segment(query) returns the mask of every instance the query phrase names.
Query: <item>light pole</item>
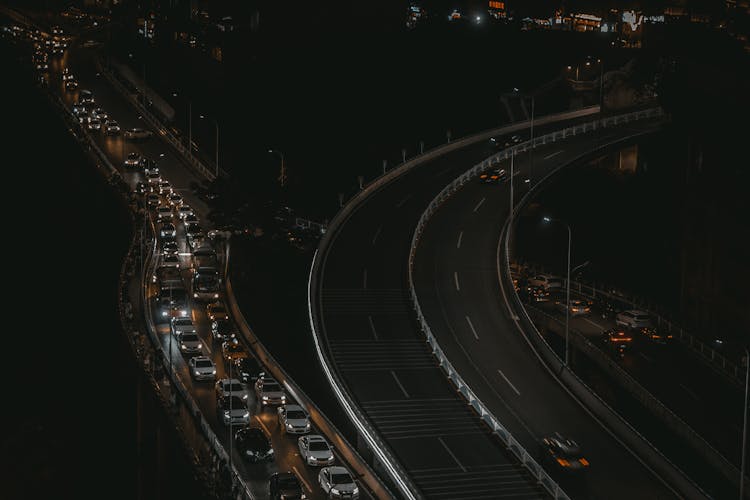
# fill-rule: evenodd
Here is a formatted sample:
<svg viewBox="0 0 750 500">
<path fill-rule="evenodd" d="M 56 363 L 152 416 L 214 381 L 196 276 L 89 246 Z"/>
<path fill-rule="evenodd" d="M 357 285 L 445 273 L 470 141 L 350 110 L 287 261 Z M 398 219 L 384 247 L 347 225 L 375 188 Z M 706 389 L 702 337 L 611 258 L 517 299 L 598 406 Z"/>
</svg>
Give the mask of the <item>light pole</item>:
<svg viewBox="0 0 750 500">
<path fill-rule="evenodd" d="M 219 173 L 219 128 L 218 121 L 214 119 L 209 119 L 214 123 L 216 130 L 216 136 L 215 167 L 215 176 L 218 177 Z M 201 119 L 206 119 L 206 115 L 205 117 L 203 114 L 199 115 Z"/>
<path fill-rule="evenodd" d="M 281 151 L 273 149 L 268 149 L 268 153 L 274 153 L 279 155 L 281 164 L 280 165 L 280 171 L 279 176 L 277 179 L 280 183 L 281 187 L 285 186 L 287 178 L 284 155 Z"/>
<path fill-rule="evenodd" d="M 565 328 L 565 341 L 564 364 L 567 368 L 569 361 L 569 326 L 570 304 L 570 290 L 571 258 L 572 232 L 569 224 L 559 219 L 555 219 L 548 217 L 544 217 L 543 219 L 545 223 L 557 222 L 565 225 L 568 232 L 567 255 L 567 268 L 566 291 L 566 305 Z"/>
<path fill-rule="evenodd" d="M 192 100 L 187 98 L 188 104 L 188 147 L 189 153 L 192 157 Z M 173 91 L 172 95 L 174 98 L 178 97 L 178 93 Z"/>
<path fill-rule="evenodd" d="M 744 400 L 743 421 L 741 462 L 740 473 L 740 480 L 739 499 L 743 500 L 744 490 L 744 481 L 747 447 L 747 435 L 748 413 L 748 388 L 750 380 L 750 350 L 745 346 L 745 364 L 746 370 L 745 385 Z"/>
</svg>

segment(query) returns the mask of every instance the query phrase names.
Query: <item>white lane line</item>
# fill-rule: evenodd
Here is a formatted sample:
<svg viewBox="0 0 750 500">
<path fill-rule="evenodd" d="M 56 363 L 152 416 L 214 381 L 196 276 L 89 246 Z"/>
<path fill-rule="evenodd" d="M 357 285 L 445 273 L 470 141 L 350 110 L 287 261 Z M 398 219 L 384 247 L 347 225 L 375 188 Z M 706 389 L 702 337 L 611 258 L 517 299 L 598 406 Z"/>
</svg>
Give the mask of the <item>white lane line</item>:
<svg viewBox="0 0 750 500">
<path fill-rule="evenodd" d="M 414 194 L 410 194 L 408 195 L 396 204 L 397 209 L 398 208 L 401 208 L 413 195 Z"/>
<path fill-rule="evenodd" d="M 212 350 L 210 346 L 211 342 L 204 342 L 202 339 L 201 343 L 206 350 L 207 350 L 209 354 L 212 354 Z"/>
<path fill-rule="evenodd" d="M 271 435 L 271 433 L 264 423 L 260 418 L 256 418 L 256 420 L 262 428 L 266 434 L 266 436 L 270 437 Z"/>
<path fill-rule="evenodd" d="M 600 329 L 604 329 L 605 328 L 601 325 L 589 319 L 590 318 L 583 317 L 582 319 L 595 327 Z"/>
<path fill-rule="evenodd" d="M 379 226 L 376 231 L 374 235 L 372 240 L 372 244 L 375 245 L 378 237 L 382 229 L 382 226 Z"/>
<path fill-rule="evenodd" d="M 475 214 L 477 211 L 485 201 L 485 199 L 487 198 L 483 197 L 474 208 L 473 211 Z"/>
<path fill-rule="evenodd" d="M 460 291 L 459 281 L 458 279 L 458 275 L 457 271 L 455 272 L 454 273 L 454 277 L 455 287 L 457 291 Z"/>
<path fill-rule="evenodd" d="M 443 440 L 442 437 L 437 437 L 438 440 L 453 459 L 461 469 L 463 472 L 467 472 L 466 468 L 465 468 L 446 444 Z"/>
<path fill-rule="evenodd" d="M 459 234 L 456 246 L 457 249 L 460 249 L 462 240 L 463 232 L 462 230 Z"/>
<path fill-rule="evenodd" d="M 300 473 L 296 466 L 292 466 L 292 468 L 295 473 L 298 477 L 303 483 L 308 491 L 312 494 L 312 489 L 310 485 Z"/>
<path fill-rule="evenodd" d="M 373 334 L 374 339 L 378 342 L 379 338 L 376 331 L 372 317 L 373 316 L 368 315 L 368 319 L 371 330 Z"/>
<path fill-rule="evenodd" d="M 551 158 L 555 156 L 564 152 L 564 150 L 561 150 L 544 157 L 543 159 L 546 160 Z"/>
<path fill-rule="evenodd" d="M 465 316 L 467 322 L 471 330 L 477 341 L 479 340 L 478 334 L 477 333 L 473 325 L 469 316 Z"/>
<path fill-rule="evenodd" d="M 497 369 L 497 371 L 508 384 L 518 396 L 520 396 L 520 392 L 511 382 L 503 372 L 499 369 Z"/>
<path fill-rule="evenodd" d="M 367 270 L 366 267 L 363 271 L 363 288 L 367 289 Z"/>
<path fill-rule="evenodd" d="M 648 361 L 649 362 L 653 363 L 654 361 L 654 359 L 650 357 L 643 353 L 639 353 L 641 357 Z"/>
<path fill-rule="evenodd" d="M 401 390 L 406 398 L 410 398 L 409 394 L 408 393 L 403 386 L 397 376 L 393 370 L 390 370 L 390 372 L 397 385 L 398 385 Z"/>
<path fill-rule="evenodd" d="M 691 396 L 695 399 L 698 400 L 700 400 L 699 396 L 689 388 L 682 384 L 680 384 L 680 388 L 681 387 Z"/>
</svg>

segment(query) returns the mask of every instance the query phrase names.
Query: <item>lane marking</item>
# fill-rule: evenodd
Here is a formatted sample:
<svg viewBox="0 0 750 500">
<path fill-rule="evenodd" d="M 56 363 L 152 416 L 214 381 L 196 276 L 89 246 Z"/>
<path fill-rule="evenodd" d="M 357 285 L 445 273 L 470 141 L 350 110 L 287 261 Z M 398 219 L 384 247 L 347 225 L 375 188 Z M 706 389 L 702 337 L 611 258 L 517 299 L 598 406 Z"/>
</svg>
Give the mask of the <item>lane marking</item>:
<svg viewBox="0 0 750 500">
<path fill-rule="evenodd" d="M 473 334 L 477 341 L 479 340 L 479 338 L 477 333 L 473 325 L 469 316 L 465 316 L 467 322 Z"/>
<path fill-rule="evenodd" d="M 382 225 L 378 227 L 374 235 L 372 240 L 372 244 L 375 245 L 378 237 L 382 229 Z"/>
<path fill-rule="evenodd" d="M 371 315 L 368 315 L 368 319 L 371 330 L 373 334 L 374 339 L 378 342 L 379 338 L 376 331 L 373 320 Z"/>
<path fill-rule="evenodd" d="M 401 208 L 413 195 L 414 194 L 410 194 L 408 195 L 396 204 L 397 209 L 398 208 Z"/>
<path fill-rule="evenodd" d="M 466 468 L 463 465 L 457 458 L 443 440 L 442 437 L 437 437 L 438 440 L 460 468 L 463 472 L 467 472 Z"/>
<path fill-rule="evenodd" d="M 458 275 L 457 270 L 454 274 L 455 287 L 457 291 L 460 291 L 459 281 L 458 279 Z"/>
<path fill-rule="evenodd" d="M 259 418 L 256 418 L 256 420 L 262 428 L 268 437 L 272 436 L 270 430 L 266 427 L 265 423 Z"/>
<path fill-rule="evenodd" d="M 477 211 L 485 201 L 486 198 L 484 196 L 474 208 L 473 211 L 475 214 Z"/>
<path fill-rule="evenodd" d="M 600 325 L 586 317 L 583 317 L 582 319 L 592 325 L 600 329 L 604 329 L 604 326 Z"/>
<path fill-rule="evenodd" d="M 458 249 L 460 249 L 462 240 L 463 232 L 462 230 L 459 234 L 456 247 Z"/>
<path fill-rule="evenodd" d="M 390 372 L 397 385 L 398 385 L 401 390 L 406 398 L 410 398 L 409 394 L 408 393 L 403 386 L 397 376 L 393 370 L 390 370 Z"/>
<path fill-rule="evenodd" d="M 312 489 L 310 485 L 306 480 L 300 473 L 298 469 L 293 464 L 292 468 L 295 473 L 298 477 L 303 483 L 308 491 L 312 494 Z"/>
<path fill-rule="evenodd" d="M 363 288 L 367 289 L 367 270 L 366 267 L 363 271 Z"/>
<path fill-rule="evenodd" d="M 646 360 L 652 363 L 654 362 L 654 359 L 641 352 L 642 353 L 639 353 L 641 357 L 642 357 Z"/>
<path fill-rule="evenodd" d="M 503 372 L 499 369 L 497 369 L 497 371 L 508 384 L 518 396 L 520 396 L 520 392 L 511 382 Z"/>
<path fill-rule="evenodd" d="M 551 158 L 555 156 L 564 152 L 564 150 L 561 150 L 544 157 L 543 159 L 546 160 Z"/>
<path fill-rule="evenodd" d="M 682 384 L 680 384 L 680 388 L 681 387 L 691 396 L 695 399 L 698 400 L 700 400 L 699 396 L 689 388 Z"/>
</svg>

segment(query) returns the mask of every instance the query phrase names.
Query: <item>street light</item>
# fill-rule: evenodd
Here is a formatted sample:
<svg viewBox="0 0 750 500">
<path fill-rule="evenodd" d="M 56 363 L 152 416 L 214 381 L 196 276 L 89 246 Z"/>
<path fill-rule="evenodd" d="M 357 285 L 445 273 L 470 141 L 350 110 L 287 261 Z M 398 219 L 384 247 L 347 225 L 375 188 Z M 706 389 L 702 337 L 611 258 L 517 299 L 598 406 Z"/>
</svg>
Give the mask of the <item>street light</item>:
<svg viewBox="0 0 750 500">
<path fill-rule="evenodd" d="M 213 122 L 216 128 L 216 136 L 215 167 L 215 176 L 218 177 L 219 173 L 219 127 L 218 123 L 214 118 L 209 119 Z M 202 114 L 198 116 L 202 119 L 206 119 L 207 117 Z"/>
<path fill-rule="evenodd" d="M 570 303 L 570 285 L 571 263 L 571 255 L 572 233 L 570 225 L 560 219 L 556 219 L 545 216 L 542 220 L 547 223 L 557 222 L 565 225 L 568 232 L 567 257 L 567 268 L 566 291 L 566 306 L 565 329 L 565 341 L 564 362 L 564 366 L 568 367 L 569 357 L 569 325 Z"/>
<path fill-rule="evenodd" d="M 285 186 L 287 178 L 286 171 L 284 156 L 282 152 L 274 149 L 268 149 L 268 153 L 274 153 L 279 155 L 281 163 L 280 168 L 280 173 L 278 179 L 282 188 Z"/>
</svg>

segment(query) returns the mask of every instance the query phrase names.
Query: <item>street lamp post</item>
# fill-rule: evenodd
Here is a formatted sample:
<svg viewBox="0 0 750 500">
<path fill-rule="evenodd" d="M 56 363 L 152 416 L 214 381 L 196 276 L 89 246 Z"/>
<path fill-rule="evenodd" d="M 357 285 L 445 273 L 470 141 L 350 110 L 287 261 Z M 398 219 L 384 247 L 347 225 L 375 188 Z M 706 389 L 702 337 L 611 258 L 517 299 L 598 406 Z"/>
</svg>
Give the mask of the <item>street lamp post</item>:
<svg viewBox="0 0 750 500">
<path fill-rule="evenodd" d="M 280 159 L 280 171 L 279 176 L 277 179 L 280 183 L 281 187 L 285 186 L 287 179 L 286 169 L 284 156 L 282 152 L 274 149 L 268 149 L 268 153 L 274 153 L 279 155 Z M 384 168 L 385 171 L 385 165 Z"/>
<path fill-rule="evenodd" d="M 564 364 L 567 367 L 569 363 L 569 326 L 570 304 L 570 285 L 571 263 L 572 232 L 569 224 L 559 219 L 555 219 L 548 217 L 544 217 L 543 220 L 548 223 L 557 222 L 564 224 L 566 227 L 568 232 L 567 253 L 567 268 L 566 291 L 566 305 L 565 328 L 565 341 Z"/>
<path fill-rule="evenodd" d="M 745 351 L 745 364 L 746 370 L 744 399 L 743 422 L 742 441 L 741 445 L 742 449 L 741 457 L 740 480 L 739 499 L 743 500 L 744 490 L 744 480 L 747 449 L 747 435 L 748 413 L 748 389 L 750 381 L 750 351 L 746 346 Z"/>
</svg>

